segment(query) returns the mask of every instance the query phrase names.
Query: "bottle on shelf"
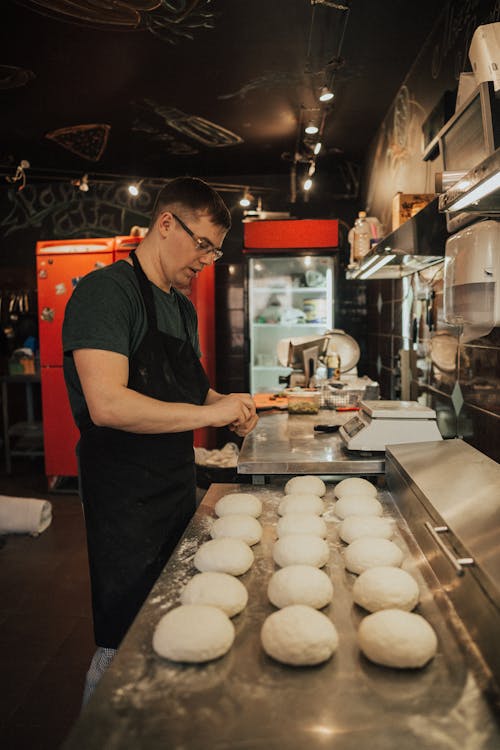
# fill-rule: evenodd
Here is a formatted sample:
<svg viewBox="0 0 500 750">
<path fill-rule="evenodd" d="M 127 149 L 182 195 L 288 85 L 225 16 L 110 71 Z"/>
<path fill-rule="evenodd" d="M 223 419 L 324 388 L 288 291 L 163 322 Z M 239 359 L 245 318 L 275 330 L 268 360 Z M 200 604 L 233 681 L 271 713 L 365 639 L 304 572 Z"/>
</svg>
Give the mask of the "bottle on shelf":
<svg viewBox="0 0 500 750">
<path fill-rule="evenodd" d="M 327 377 L 328 381 L 339 381 L 341 376 L 341 361 L 340 356 L 336 350 L 331 345 L 327 357 Z"/>
<path fill-rule="evenodd" d="M 360 260 L 369 252 L 371 244 L 371 235 L 369 222 L 367 220 L 365 211 L 359 211 L 358 216 L 354 223 L 353 234 L 353 257 L 354 261 Z"/>
</svg>

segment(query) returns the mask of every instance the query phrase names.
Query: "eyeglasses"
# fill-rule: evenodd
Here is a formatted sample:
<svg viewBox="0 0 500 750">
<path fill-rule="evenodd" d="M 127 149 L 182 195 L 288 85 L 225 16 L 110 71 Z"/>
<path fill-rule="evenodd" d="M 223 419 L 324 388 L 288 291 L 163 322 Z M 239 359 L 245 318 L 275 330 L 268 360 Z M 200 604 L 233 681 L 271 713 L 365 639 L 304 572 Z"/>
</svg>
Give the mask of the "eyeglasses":
<svg viewBox="0 0 500 750">
<path fill-rule="evenodd" d="M 173 216 L 183 229 L 194 241 L 200 251 L 204 254 L 211 252 L 214 257 L 215 262 L 223 256 L 223 251 L 219 248 L 214 246 L 210 241 L 205 238 L 201 238 L 194 233 L 177 215 L 173 214 Z"/>
</svg>

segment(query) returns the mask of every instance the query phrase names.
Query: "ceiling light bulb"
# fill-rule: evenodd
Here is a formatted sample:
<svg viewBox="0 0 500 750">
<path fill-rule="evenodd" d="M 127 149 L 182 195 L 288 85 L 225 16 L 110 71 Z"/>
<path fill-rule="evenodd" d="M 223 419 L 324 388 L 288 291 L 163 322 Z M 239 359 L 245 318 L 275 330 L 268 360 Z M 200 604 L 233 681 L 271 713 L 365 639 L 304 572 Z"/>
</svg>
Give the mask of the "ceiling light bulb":
<svg viewBox="0 0 500 750">
<path fill-rule="evenodd" d="M 309 123 L 305 129 L 305 132 L 310 135 L 313 135 L 319 132 L 319 128 L 315 125 L 313 123 Z"/>
<path fill-rule="evenodd" d="M 320 93 L 319 100 L 323 102 L 331 101 L 334 97 L 334 95 L 326 85 L 324 86 L 323 86 Z"/>
<path fill-rule="evenodd" d="M 249 207 L 251 202 L 250 201 L 247 196 L 244 196 L 244 197 L 240 199 L 240 206 L 245 207 Z"/>
<path fill-rule="evenodd" d="M 322 143 L 321 142 L 317 142 L 314 148 L 314 154 L 317 155 L 320 153 L 322 147 Z"/>
<path fill-rule="evenodd" d="M 139 192 L 138 186 L 134 184 L 130 184 L 128 187 L 128 190 L 131 195 L 135 197 L 138 196 Z"/>
<path fill-rule="evenodd" d="M 305 191 L 309 191 L 311 189 L 312 185 L 312 179 L 309 178 L 305 180 L 303 187 Z"/>
</svg>

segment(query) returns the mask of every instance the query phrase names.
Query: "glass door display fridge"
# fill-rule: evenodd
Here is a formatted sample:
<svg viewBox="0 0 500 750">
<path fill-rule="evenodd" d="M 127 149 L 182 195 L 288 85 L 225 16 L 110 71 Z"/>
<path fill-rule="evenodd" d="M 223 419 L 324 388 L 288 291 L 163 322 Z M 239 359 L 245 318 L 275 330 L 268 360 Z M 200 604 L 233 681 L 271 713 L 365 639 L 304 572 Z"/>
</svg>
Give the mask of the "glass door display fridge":
<svg viewBox="0 0 500 750">
<path fill-rule="evenodd" d="M 249 360 L 249 388 L 251 393 L 277 393 L 286 386 L 279 379 L 291 373 L 291 368 L 286 367 L 290 339 L 314 340 L 334 327 L 334 291 L 335 249 L 338 243 L 338 224 L 336 220 L 291 220 L 253 222 L 244 226 L 245 244 L 244 252 L 247 256 L 247 313 Z M 265 224 L 270 225 L 267 232 L 263 232 Z M 250 247 L 258 243 L 266 247 Z M 287 225 L 279 228 L 275 225 Z"/>
</svg>

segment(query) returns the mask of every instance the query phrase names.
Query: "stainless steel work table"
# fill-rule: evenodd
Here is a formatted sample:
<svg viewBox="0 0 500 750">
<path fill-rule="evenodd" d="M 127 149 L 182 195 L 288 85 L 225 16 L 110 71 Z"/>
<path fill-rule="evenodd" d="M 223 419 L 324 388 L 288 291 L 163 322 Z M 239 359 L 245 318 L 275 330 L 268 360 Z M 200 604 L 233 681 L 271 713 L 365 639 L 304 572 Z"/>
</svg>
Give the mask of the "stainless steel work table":
<svg viewBox="0 0 500 750">
<path fill-rule="evenodd" d="M 290 415 L 286 413 L 262 413 L 257 427 L 244 439 L 240 452 L 237 469 L 239 474 L 251 475 L 253 482 L 260 483 L 263 477 L 275 475 L 313 474 L 325 476 L 332 475 L 375 475 L 384 473 L 384 455 L 360 456 L 347 452 L 338 433 L 314 432 L 314 424 L 343 424 L 353 416 L 353 412 L 338 412 L 330 410 L 322 410 L 316 415 Z"/>
<path fill-rule="evenodd" d="M 355 576 L 345 571 L 333 508 L 333 486 L 327 488 L 328 509 L 324 517 L 329 529 L 330 560 L 325 569 L 334 583 L 334 601 L 324 612 L 332 619 L 339 633 L 339 649 L 325 664 L 308 668 L 287 667 L 268 658 L 262 650 L 259 635 L 263 621 L 275 608 L 267 601 L 266 584 L 276 568 L 271 556 L 283 483 L 276 481 L 258 491 L 247 485 L 212 485 L 178 546 L 125 639 L 115 659 L 64 745 L 64 750 L 266 750 L 318 750 L 326 748 L 357 750 L 364 746 L 377 750 L 498 750 L 500 734 L 492 709 L 480 690 L 463 644 L 449 615 L 433 591 L 436 580 L 388 492 L 379 492 L 385 513 L 397 519 L 396 543 L 407 553 L 403 565 L 418 581 L 422 599 L 417 610 L 431 622 L 439 638 L 438 654 L 425 668 L 413 671 L 389 669 L 373 665 L 359 653 L 355 634 L 364 612 L 352 603 L 351 589 Z M 203 665 L 178 664 L 156 656 L 151 645 L 154 629 L 161 616 L 178 604 L 181 590 L 194 573 L 193 557 L 200 544 L 207 540 L 215 503 L 225 493 L 252 489 L 263 500 L 264 510 L 260 519 L 264 531 L 262 541 L 253 547 L 256 562 L 241 579 L 249 591 L 249 603 L 243 612 L 233 619 L 237 635 L 230 651 L 219 660 Z"/>
</svg>

